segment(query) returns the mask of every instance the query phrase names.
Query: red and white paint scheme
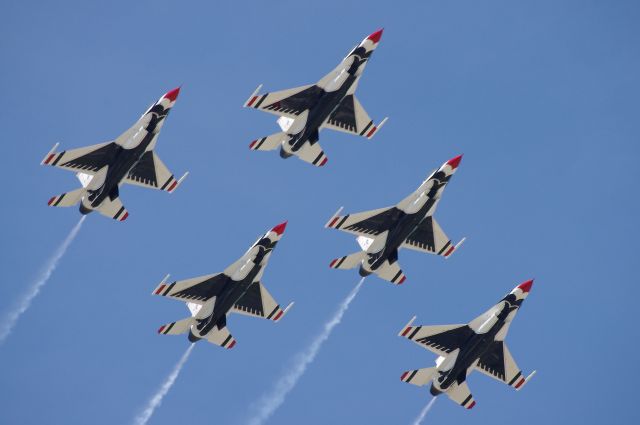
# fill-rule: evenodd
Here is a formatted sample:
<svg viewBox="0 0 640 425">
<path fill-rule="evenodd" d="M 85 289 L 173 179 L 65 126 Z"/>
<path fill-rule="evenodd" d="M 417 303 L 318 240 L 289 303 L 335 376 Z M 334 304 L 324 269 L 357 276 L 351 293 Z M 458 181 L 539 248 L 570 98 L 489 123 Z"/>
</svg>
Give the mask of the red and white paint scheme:
<svg viewBox="0 0 640 425">
<path fill-rule="evenodd" d="M 278 322 L 292 306 L 292 302 L 283 310 L 260 281 L 273 250 L 285 231 L 287 222 L 284 222 L 272 228 L 257 240 L 242 257 L 229 266 L 221 273 L 207 275 L 167 284 L 168 276 L 154 289 L 153 294 L 167 297 L 186 302 L 193 316 L 160 327 L 157 333 L 173 335 L 187 333 L 190 341 L 195 342 L 201 339 L 205 339 L 214 344 L 229 349 L 234 347 L 236 342 L 226 326 L 228 313 L 237 313 L 266 319 Z"/>
<path fill-rule="evenodd" d="M 259 94 L 261 84 L 245 102 L 244 107 L 257 109 L 279 116 L 277 121 L 281 128 L 281 132 L 252 141 L 249 146 L 251 150 L 261 150 L 266 151 L 280 148 L 280 154 L 283 159 L 294 155 L 306 162 L 319 167 L 325 165 L 328 159 L 319 144 L 319 131 L 325 128 L 357 135 L 371 139 L 382 126 L 386 118 L 376 126 L 354 94 L 356 90 L 361 76 L 371 55 L 378 45 L 382 35 L 382 28 L 368 36 L 349 53 L 337 67 L 316 83 L 291 89 L 263 94 Z"/>
<path fill-rule="evenodd" d="M 44 158 L 40 164 L 53 166 L 75 172 L 82 185 L 79 189 L 52 197 L 48 202 L 49 206 L 66 207 L 80 203 L 80 213 L 85 214 L 95 211 L 119 221 L 125 220 L 130 215 L 119 199 L 119 187 L 125 183 L 172 192 L 179 186 L 188 173 L 184 174 L 180 179 L 176 179 L 154 151 L 160 131 L 168 114 L 176 101 L 181 88 L 175 88 L 165 94 L 146 111 L 135 124 L 113 141 L 56 153 L 57 143 Z"/>
<path fill-rule="evenodd" d="M 465 380 L 472 371 L 476 370 L 519 390 L 534 376 L 535 370 L 525 378 L 504 342 L 512 322 L 531 289 L 534 280 L 529 280 L 517 286 L 498 303 L 467 324 L 432 326 L 414 326 L 415 315 L 409 323 L 402 328 L 399 335 L 412 341 L 439 356 L 435 367 L 406 371 L 401 376 L 402 381 L 421 387 L 431 382 L 431 394 L 435 396 L 444 393 L 453 401 L 467 409 L 473 408 L 476 403 Z"/>
<path fill-rule="evenodd" d="M 443 192 L 450 179 L 456 171 L 463 155 L 459 155 L 446 162 L 429 176 L 414 192 L 394 206 L 347 215 L 340 215 L 342 207 L 332 216 L 325 226 L 356 235 L 362 251 L 335 259 L 330 264 L 330 268 L 343 269 L 350 269 L 358 267 L 361 276 L 373 274 L 396 285 L 404 283 L 406 277 L 398 262 L 398 252 L 401 247 L 449 258 L 463 242 L 464 238 L 456 244 L 450 240 L 433 217 Z"/>
</svg>

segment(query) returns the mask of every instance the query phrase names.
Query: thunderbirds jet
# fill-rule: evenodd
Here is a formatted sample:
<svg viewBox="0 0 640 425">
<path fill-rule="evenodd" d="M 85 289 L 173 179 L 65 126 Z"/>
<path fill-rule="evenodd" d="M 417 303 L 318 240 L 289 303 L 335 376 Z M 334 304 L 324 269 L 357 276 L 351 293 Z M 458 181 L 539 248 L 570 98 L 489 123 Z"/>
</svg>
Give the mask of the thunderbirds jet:
<svg viewBox="0 0 640 425">
<path fill-rule="evenodd" d="M 419 188 L 395 206 L 358 213 L 340 216 L 341 207 L 327 223 L 325 227 L 338 229 L 358 236 L 357 240 L 363 250 L 359 252 L 335 259 L 329 264 L 332 269 L 350 269 L 360 266 L 359 272 L 362 277 L 373 273 L 394 284 L 402 284 L 406 278 L 398 262 L 398 251 L 401 247 L 442 256 L 447 258 L 461 245 L 464 239 L 454 246 L 442 230 L 433 217 L 435 210 L 446 185 L 455 172 L 461 160 L 461 155 L 448 161 L 435 171 L 421 184 Z"/>
<path fill-rule="evenodd" d="M 324 166 L 328 159 L 319 144 L 319 131 L 324 128 L 336 130 L 365 137 L 371 139 L 384 123 L 386 118 L 379 124 L 375 125 L 354 95 L 360 78 L 371 55 L 379 43 L 383 29 L 370 35 L 352 50 L 334 70 L 321 79 L 318 83 L 272 93 L 258 94 L 262 86 L 258 87 L 243 105 L 280 116 L 278 123 L 283 131 L 255 140 L 248 146 L 253 150 L 273 150 L 280 147 L 280 157 L 285 158 L 295 155 L 301 159 L 316 166 Z"/>
<path fill-rule="evenodd" d="M 404 372 L 400 380 L 422 387 L 431 381 L 431 394 L 435 396 L 444 393 L 452 400 L 467 409 L 473 408 L 476 403 L 466 382 L 467 375 L 475 369 L 520 391 L 533 376 L 535 371 L 525 378 L 512 357 L 504 341 L 506 337 L 511 323 L 531 288 L 534 280 L 529 280 L 516 287 L 497 304 L 473 320 L 467 325 L 463 324 L 436 326 L 411 326 L 416 316 L 400 331 L 399 335 L 413 341 L 438 355 L 435 367 L 421 369 Z"/>
<path fill-rule="evenodd" d="M 188 173 L 177 180 L 154 151 L 158 136 L 166 118 L 177 98 L 180 87 L 168 92 L 149 108 L 134 125 L 113 141 L 56 153 L 57 143 L 40 164 L 53 166 L 76 172 L 83 187 L 51 198 L 48 202 L 49 206 L 64 207 L 72 206 L 80 202 L 80 212 L 85 215 L 95 210 L 106 216 L 119 221 L 125 220 L 129 215 L 119 198 L 119 186 L 125 183 L 172 192 L 177 188 Z"/>
<path fill-rule="evenodd" d="M 258 239 L 244 255 L 221 273 L 208 275 L 175 282 L 168 284 L 166 276 L 152 294 L 168 297 L 187 302 L 193 316 L 160 327 L 157 333 L 175 335 L 189 332 L 188 338 L 192 343 L 204 338 L 214 344 L 230 349 L 237 343 L 226 327 L 227 313 L 238 313 L 270 320 L 278 322 L 294 304 L 292 302 L 283 310 L 270 294 L 262 283 L 261 279 L 272 252 L 285 230 L 286 222 L 276 226 Z"/>
</svg>

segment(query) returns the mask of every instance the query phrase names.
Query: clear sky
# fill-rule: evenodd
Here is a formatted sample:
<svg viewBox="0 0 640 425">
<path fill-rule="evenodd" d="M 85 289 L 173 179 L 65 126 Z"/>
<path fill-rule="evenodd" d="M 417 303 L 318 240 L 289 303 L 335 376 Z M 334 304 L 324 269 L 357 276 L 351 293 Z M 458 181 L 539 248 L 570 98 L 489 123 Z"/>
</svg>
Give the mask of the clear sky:
<svg viewBox="0 0 640 425">
<path fill-rule="evenodd" d="M 537 279 L 506 340 L 521 369 L 539 373 L 520 393 L 476 372 L 468 380 L 478 404 L 471 412 L 440 399 L 426 420 L 430 423 L 506 424 L 573 423 L 637 423 L 638 278 L 637 271 L 639 148 L 640 3 L 632 1 L 294 1 L 246 2 L 176 1 L 40 2 L 26 0 L 0 3 L 1 128 L 3 133 L 2 206 L 0 313 L 9 312 L 80 217 L 76 209 L 47 208 L 48 197 L 78 187 L 74 174 L 38 165 L 56 141 L 64 150 L 114 139 L 163 93 L 181 84 L 182 92 L 160 135 L 156 151 L 175 174 L 192 173 L 174 195 L 125 186 L 120 194 L 131 215 L 123 224 L 91 214 L 50 280 L 0 350 L 0 422 L 8 424 L 129 424 L 187 348 L 187 338 L 156 335 L 158 326 L 189 314 L 181 303 L 149 295 L 166 272 L 178 279 L 221 271 L 267 229 L 287 218 L 290 223 L 263 279 L 280 303 L 297 302 L 280 324 L 235 315 L 228 324 L 239 344 L 229 351 L 200 342 L 150 424 L 246 424 L 249 409 L 309 342 L 359 279 L 356 272 L 328 269 L 330 259 L 358 249 L 351 236 L 322 226 L 340 205 L 351 213 L 394 204 L 416 188 L 432 169 L 461 152 L 465 156 L 435 215 L 451 239 L 468 238 L 463 248 L 448 260 L 410 251 L 399 253 L 408 280 L 399 288 L 371 276 L 301 382 L 269 422 L 276 424 L 409 424 L 428 401 L 428 391 L 400 382 L 403 370 L 432 366 L 436 356 L 395 335 L 414 314 L 420 324 L 463 323 L 477 316 L 524 279 Z M 381 26 L 386 31 L 361 80 L 357 95 L 373 120 L 390 119 L 372 141 L 328 131 L 320 136 L 330 162 L 320 169 L 270 153 L 248 151 L 249 141 L 278 131 L 274 116 L 240 107 L 259 83 L 271 91 L 315 82 L 338 63 L 356 43 Z"/>
</svg>

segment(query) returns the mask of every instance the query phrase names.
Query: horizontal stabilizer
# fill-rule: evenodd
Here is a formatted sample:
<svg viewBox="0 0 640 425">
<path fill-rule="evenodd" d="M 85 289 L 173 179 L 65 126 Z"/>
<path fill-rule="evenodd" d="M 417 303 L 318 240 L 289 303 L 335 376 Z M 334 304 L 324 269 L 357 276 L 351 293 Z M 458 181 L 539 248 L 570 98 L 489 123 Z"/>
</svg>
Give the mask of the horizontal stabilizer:
<svg viewBox="0 0 640 425">
<path fill-rule="evenodd" d="M 67 207 L 75 205 L 78 203 L 86 192 L 84 188 L 80 188 L 73 191 L 61 194 L 62 195 L 55 196 L 49 199 L 48 204 L 49 206 L 60 207 Z"/>
<path fill-rule="evenodd" d="M 330 268 L 339 269 L 351 269 L 359 266 L 366 257 L 366 253 L 364 251 L 360 251 L 355 253 L 332 260 L 330 264 Z"/>
<path fill-rule="evenodd" d="M 119 197 L 112 200 L 108 197 L 95 209 L 103 215 L 118 221 L 123 221 L 127 219 L 129 215 L 128 211 L 123 205 Z"/>
<path fill-rule="evenodd" d="M 406 280 L 406 276 L 402 271 L 398 262 L 391 263 L 387 260 L 382 266 L 375 271 L 379 277 L 392 283 L 396 285 L 400 285 Z"/>
<path fill-rule="evenodd" d="M 236 341 L 230 333 L 226 326 L 219 330 L 217 326 L 213 326 L 215 327 L 207 334 L 206 338 L 209 342 L 213 344 L 218 345 L 224 348 L 230 349 L 234 347 L 236 343 Z"/>
<path fill-rule="evenodd" d="M 169 335 L 176 335 L 185 333 L 189 331 L 194 321 L 193 317 L 189 317 L 179 321 L 170 323 L 162 326 L 158 330 L 158 334 Z"/>
<path fill-rule="evenodd" d="M 432 367 L 430 368 L 426 368 L 415 370 L 407 371 L 402 374 L 401 379 L 404 382 L 410 383 L 417 386 L 424 386 L 433 379 L 437 372 L 437 367 Z"/>
<path fill-rule="evenodd" d="M 277 148 L 284 142 L 288 140 L 290 136 L 284 132 L 279 132 L 263 138 L 257 139 L 251 142 L 249 146 L 250 150 L 257 150 L 268 151 L 273 150 Z"/>
<path fill-rule="evenodd" d="M 450 399 L 465 408 L 470 409 L 474 407 L 476 403 L 465 380 L 464 382 L 458 383 L 457 382 L 453 383 L 445 393 Z"/>
</svg>

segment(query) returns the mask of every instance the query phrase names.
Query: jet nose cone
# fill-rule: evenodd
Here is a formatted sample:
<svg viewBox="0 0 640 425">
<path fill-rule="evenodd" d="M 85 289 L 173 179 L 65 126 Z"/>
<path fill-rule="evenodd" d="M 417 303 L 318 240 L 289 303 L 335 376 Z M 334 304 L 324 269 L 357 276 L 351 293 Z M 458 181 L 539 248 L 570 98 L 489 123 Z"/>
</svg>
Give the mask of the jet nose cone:
<svg viewBox="0 0 640 425">
<path fill-rule="evenodd" d="M 367 39 L 371 40 L 374 43 L 378 43 L 381 38 L 383 31 L 382 27 L 381 29 L 380 29 L 373 33 L 368 36 Z"/>
<path fill-rule="evenodd" d="M 174 89 L 165 94 L 163 97 L 168 99 L 172 102 L 174 102 L 178 96 L 181 88 L 179 87 L 178 87 Z"/>
<path fill-rule="evenodd" d="M 451 168 L 455 170 L 458 167 L 463 155 L 459 155 L 449 160 L 446 164 L 448 164 Z"/>
<path fill-rule="evenodd" d="M 517 286 L 523 291 L 523 292 L 528 293 L 530 290 L 533 284 L 533 279 L 531 280 L 529 280 Z"/>
<path fill-rule="evenodd" d="M 279 235 L 282 235 L 284 232 L 287 225 L 288 221 L 286 221 L 284 222 L 279 224 L 271 230 Z"/>
</svg>

